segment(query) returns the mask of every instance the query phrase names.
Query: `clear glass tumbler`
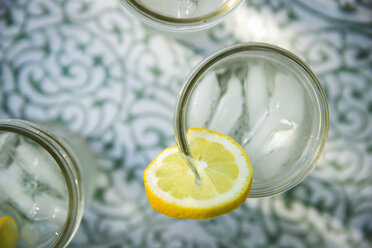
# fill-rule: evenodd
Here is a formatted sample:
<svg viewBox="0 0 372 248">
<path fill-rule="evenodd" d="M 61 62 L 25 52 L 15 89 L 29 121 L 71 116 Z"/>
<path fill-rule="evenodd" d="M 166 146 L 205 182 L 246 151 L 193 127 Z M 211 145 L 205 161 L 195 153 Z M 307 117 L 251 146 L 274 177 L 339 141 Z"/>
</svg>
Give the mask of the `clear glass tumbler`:
<svg viewBox="0 0 372 248">
<path fill-rule="evenodd" d="M 127 9 L 146 23 L 157 28 L 169 31 L 186 31 L 199 30 L 216 24 L 221 21 L 239 5 L 244 0 L 120 0 Z"/>
<path fill-rule="evenodd" d="M 17 223 L 19 234 L 18 247 L 66 247 L 78 229 L 83 213 L 86 202 L 93 193 L 96 169 L 96 159 L 88 144 L 81 138 L 69 131 L 60 124 L 50 123 L 43 124 L 48 130 L 35 123 L 22 120 L 10 119 L 8 120 L 0 120 L 0 216 L 11 216 Z"/>
<path fill-rule="evenodd" d="M 219 51 L 202 61 L 190 74 L 179 96 L 174 116 L 174 126 L 176 142 L 181 152 L 190 156 L 189 148 L 185 135 L 188 128 L 193 127 L 207 128 L 230 136 L 240 143 L 250 158 L 254 170 L 252 187 L 248 197 L 254 198 L 274 195 L 285 191 L 296 185 L 307 176 L 317 163 L 325 146 L 328 135 L 329 125 L 329 112 L 326 97 L 322 87 L 315 75 L 305 63 L 291 52 L 272 45 L 260 43 L 245 43 L 232 46 Z"/>
</svg>

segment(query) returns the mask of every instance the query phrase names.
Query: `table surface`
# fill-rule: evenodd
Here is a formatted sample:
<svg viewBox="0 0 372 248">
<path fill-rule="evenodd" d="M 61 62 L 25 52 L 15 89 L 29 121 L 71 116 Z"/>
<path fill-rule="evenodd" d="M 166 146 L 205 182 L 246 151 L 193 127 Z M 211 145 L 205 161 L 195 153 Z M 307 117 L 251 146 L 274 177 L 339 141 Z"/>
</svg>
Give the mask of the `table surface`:
<svg viewBox="0 0 372 248">
<path fill-rule="evenodd" d="M 119 0 L 63 0 L 0 0 L 0 118 L 19 118 L 36 121 L 54 120 L 64 123 L 71 129 L 87 139 L 101 159 L 94 198 L 85 214 L 79 230 L 69 247 L 328 247 L 372 247 L 372 7 L 371 0 L 295 0 L 289 1 L 247 0 L 222 23 L 203 32 L 181 35 L 163 33 L 144 26 L 124 9 Z M 142 175 L 143 170 L 162 149 L 174 143 L 172 121 L 176 97 L 189 72 L 206 56 L 223 47 L 244 41 L 255 41 L 271 43 L 292 51 L 308 63 L 320 80 L 327 94 L 330 110 L 330 135 L 325 151 L 317 167 L 300 185 L 278 196 L 261 199 L 249 199 L 237 210 L 217 218 L 201 221 L 171 219 L 152 210 L 145 196 Z"/>
</svg>

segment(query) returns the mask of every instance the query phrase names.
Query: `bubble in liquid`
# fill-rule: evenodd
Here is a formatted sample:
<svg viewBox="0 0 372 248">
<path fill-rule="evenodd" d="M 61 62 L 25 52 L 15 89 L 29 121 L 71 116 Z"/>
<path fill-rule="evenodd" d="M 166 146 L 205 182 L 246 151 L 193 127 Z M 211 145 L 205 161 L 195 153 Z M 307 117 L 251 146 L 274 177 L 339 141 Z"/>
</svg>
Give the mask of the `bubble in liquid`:
<svg viewBox="0 0 372 248">
<path fill-rule="evenodd" d="M 178 5 L 178 17 L 182 18 L 189 17 L 193 14 L 196 8 L 197 2 L 197 0 L 180 0 L 180 2 Z"/>
</svg>

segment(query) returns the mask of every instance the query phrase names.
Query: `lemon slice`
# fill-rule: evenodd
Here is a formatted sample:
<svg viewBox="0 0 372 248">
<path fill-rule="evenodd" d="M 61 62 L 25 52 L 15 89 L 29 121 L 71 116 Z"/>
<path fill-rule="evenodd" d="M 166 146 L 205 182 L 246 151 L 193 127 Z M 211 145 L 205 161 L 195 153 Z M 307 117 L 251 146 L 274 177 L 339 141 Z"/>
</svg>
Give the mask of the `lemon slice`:
<svg viewBox="0 0 372 248">
<path fill-rule="evenodd" d="M 16 221 L 11 217 L 9 216 L 4 216 L 0 218 L 0 247 L 3 248 L 15 248 L 18 242 L 18 229 Z"/>
<path fill-rule="evenodd" d="M 190 128 L 186 134 L 189 144 L 193 163 L 200 176 L 200 185 L 198 185 L 194 175 L 187 165 L 183 156 L 178 150 L 176 146 L 168 147 L 158 155 L 144 171 L 144 180 L 147 197 L 153 209 L 170 217 L 178 218 L 207 219 L 229 212 L 239 207 L 246 199 L 251 187 L 253 170 L 248 157 L 243 148 L 230 137 L 207 129 L 197 128 Z"/>
</svg>

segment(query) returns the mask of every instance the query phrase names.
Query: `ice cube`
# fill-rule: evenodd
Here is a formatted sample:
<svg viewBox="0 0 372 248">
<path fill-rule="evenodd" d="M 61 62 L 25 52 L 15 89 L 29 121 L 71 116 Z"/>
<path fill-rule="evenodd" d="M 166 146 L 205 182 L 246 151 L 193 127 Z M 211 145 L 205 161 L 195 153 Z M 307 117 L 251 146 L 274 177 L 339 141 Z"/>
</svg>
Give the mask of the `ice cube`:
<svg viewBox="0 0 372 248">
<path fill-rule="evenodd" d="M 17 136 L 17 143 L 8 143 L 6 154 L 9 158 L 1 162 L 3 164 L 0 168 L 0 200 L 9 202 L 17 208 L 24 215 L 33 220 L 37 220 L 41 217 L 47 219 L 63 219 L 63 209 L 67 209 L 67 206 L 57 205 L 59 197 L 67 202 L 67 189 L 63 180 L 62 174 L 57 164 L 50 154 L 34 143 L 22 137 Z M 0 153 L 5 154 L 4 149 Z M 43 197 L 41 202 L 39 197 Z"/>
<path fill-rule="evenodd" d="M 177 14 L 178 12 L 178 17 L 183 18 L 190 17 L 195 11 L 197 3 L 195 0 L 178 0 L 180 1 L 178 5 L 178 9 Z"/>
<path fill-rule="evenodd" d="M 267 80 L 263 64 L 253 64 L 248 66 L 248 73 L 244 85 L 245 100 L 245 104 L 248 115 L 248 127 L 251 128 L 261 119 L 267 114 L 268 110 L 268 97 Z"/>
<path fill-rule="evenodd" d="M 212 110 L 212 106 L 216 105 L 216 102 L 220 95 L 220 91 L 221 91 L 219 86 L 218 81 L 216 74 L 212 71 L 207 74 L 196 86 L 193 92 L 188 105 L 187 122 L 188 127 L 205 127 L 206 122 L 210 118 Z"/>
<path fill-rule="evenodd" d="M 270 112 L 274 112 L 282 117 L 281 119 L 286 119 L 295 123 L 299 123 L 303 119 L 304 115 L 304 90 L 302 87 L 293 75 L 286 74 L 278 72 L 275 77 L 275 90 L 270 101 Z"/>
<path fill-rule="evenodd" d="M 15 147 L 19 140 L 17 135 L 13 133 L 4 133 L 0 132 L 0 169 L 7 167 L 11 162 L 12 158 L 12 153 L 14 153 L 13 147 L 14 148 Z"/>
<path fill-rule="evenodd" d="M 27 176 L 23 170 L 15 163 L 12 163 L 7 169 L 1 170 L 0 177 L 0 200 L 3 201 L 10 202 L 24 215 L 34 220 L 47 219 L 63 224 L 68 206 L 67 205 L 67 191 L 63 196 L 64 201 L 60 200 L 56 197 L 41 191 L 36 181 L 33 180 Z M 35 187 L 32 189 L 29 188 L 30 181 L 35 183 Z"/>
<path fill-rule="evenodd" d="M 19 208 L 21 212 L 27 216 L 31 215 L 30 214 L 30 210 L 33 206 L 33 201 L 30 196 L 24 191 L 23 184 L 22 172 L 19 167 L 13 165 L 9 165 L 6 169 L 2 169 L 0 175 L 0 201 L 8 201 L 12 202 Z"/>
<path fill-rule="evenodd" d="M 239 79 L 233 74 L 230 79 L 227 85 L 227 89 L 225 93 L 221 98 L 217 105 L 217 107 L 214 111 L 213 110 L 214 114 L 209 125 L 209 129 L 228 135 L 234 131 L 233 128 L 241 116 L 243 112 L 243 104 L 242 85 Z"/>
<path fill-rule="evenodd" d="M 57 192 L 61 195 L 66 191 L 66 187 L 63 176 L 56 161 L 52 157 L 49 153 L 40 147 L 36 144 L 28 142 L 27 140 L 23 140 L 16 149 L 17 153 L 15 158 L 18 165 L 36 180 L 52 189 Z"/>
<path fill-rule="evenodd" d="M 274 131 L 267 140 L 268 140 L 262 147 L 262 154 L 266 154 L 270 153 L 278 148 L 286 146 L 289 146 L 295 140 L 298 127 L 296 123 L 289 121 L 285 119 L 282 119 Z"/>
<path fill-rule="evenodd" d="M 275 90 L 269 101 L 269 111 L 266 118 L 262 122 L 249 139 L 243 146 L 247 153 L 251 158 L 253 164 L 261 160 L 263 157 L 279 148 L 290 145 L 295 142 L 298 125 L 302 125 L 302 121 L 304 116 L 304 95 L 301 87 L 293 76 L 278 72 L 275 77 Z"/>
<path fill-rule="evenodd" d="M 63 225 L 66 219 L 67 214 L 68 204 L 67 195 L 65 199 L 59 199 L 55 198 L 50 195 L 43 193 L 45 194 L 40 194 L 35 197 L 34 204 L 34 209 L 36 209 L 35 214 L 32 218 L 36 221 L 48 220 L 53 223 L 59 226 Z"/>
<path fill-rule="evenodd" d="M 289 147 L 282 147 L 273 151 L 262 156 L 259 160 L 254 166 L 253 180 L 261 183 L 275 179 L 282 174 L 289 164 L 289 160 L 292 154 L 292 149 Z"/>
<path fill-rule="evenodd" d="M 274 132 L 277 128 L 280 121 L 279 117 L 277 114 L 273 113 L 272 114 L 267 116 L 267 118 L 263 121 L 261 125 L 259 125 L 253 134 L 250 138 L 247 143 L 243 144 L 243 148 L 247 153 L 251 160 L 252 164 L 254 164 L 261 159 L 265 152 L 265 149 L 263 149 L 265 143 L 267 143 L 269 138 Z"/>
</svg>

